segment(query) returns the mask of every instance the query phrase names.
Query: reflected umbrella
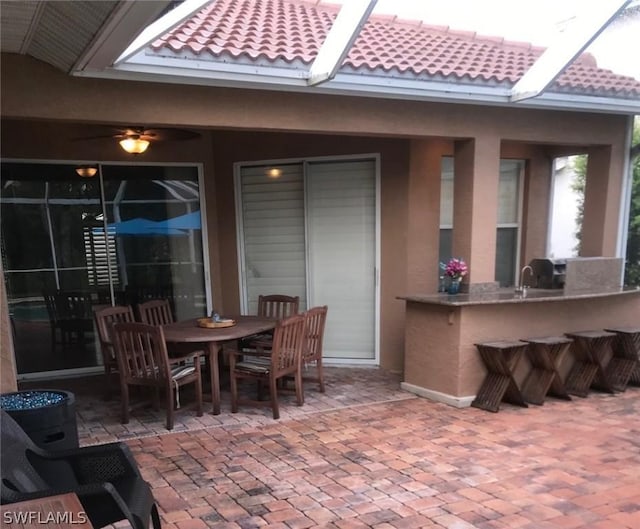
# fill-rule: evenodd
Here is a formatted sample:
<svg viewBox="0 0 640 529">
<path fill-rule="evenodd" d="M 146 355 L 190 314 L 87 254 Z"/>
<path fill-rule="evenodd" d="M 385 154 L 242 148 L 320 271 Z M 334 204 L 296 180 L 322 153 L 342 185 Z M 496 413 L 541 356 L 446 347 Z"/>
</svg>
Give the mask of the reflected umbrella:
<svg viewBox="0 0 640 529">
<path fill-rule="evenodd" d="M 197 230 L 201 229 L 201 215 L 199 210 L 194 212 L 171 218 L 158 222 L 157 225 L 167 229 L 188 230 Z"/>
<path fill-rule="evenodd" d="M 164 226 L 162 222 L 158 222 L 142 218 L 134 218 L 129 220 L 108 224 L 107 229 L 107 234 L 119 236 L 126 235 L 142 236 L 165 235 L 172 236 L 187 235 L 186 232 L 172 227 Z M 103 228 L 94 228 L 94 233 L 103 233 Z"/>
</svg>

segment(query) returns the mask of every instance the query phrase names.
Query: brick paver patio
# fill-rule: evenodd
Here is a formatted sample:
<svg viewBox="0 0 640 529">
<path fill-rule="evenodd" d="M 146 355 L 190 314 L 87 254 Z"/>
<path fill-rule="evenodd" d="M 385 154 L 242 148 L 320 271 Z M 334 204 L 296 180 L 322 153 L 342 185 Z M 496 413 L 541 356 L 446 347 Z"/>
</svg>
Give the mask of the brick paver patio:
<svg viewBox="0 0 640 529">
<path fill-rule="evenodd" d="M 319 394 L 313 386 L 307 386 L 305 407 L 296 407 L 292 396 L 282 398 L 282 419 L 274 422 L 268 408 L 242 408 L 238 414 L 229 413 L 228 393 L 223 392 L 223 414 L 197 418 L 192 410 L 179 411 L 175 431 L 164 430 L 164 412 L 136 411 L 129 426 L 119 424 L 117 402 L 106 403 L 77 390 L 79 426 L 83 444 L 126 439 L 154 491 L 166 529 L 243 528 L 303 529 L 307 528 L 380 529 L 448 528 L 453 529 L 640 529 L 640 388 L 631 387 L 619 395 L 591 392 L 587 398 L 569 402 L 550 398 L 542 406 L 525 409 L 505 404 L 496 415 L 475 408 L 457 409 L 400 391 L 398 377 L 376 370 L 330 367 L 326 395 Z"/>
</svg>

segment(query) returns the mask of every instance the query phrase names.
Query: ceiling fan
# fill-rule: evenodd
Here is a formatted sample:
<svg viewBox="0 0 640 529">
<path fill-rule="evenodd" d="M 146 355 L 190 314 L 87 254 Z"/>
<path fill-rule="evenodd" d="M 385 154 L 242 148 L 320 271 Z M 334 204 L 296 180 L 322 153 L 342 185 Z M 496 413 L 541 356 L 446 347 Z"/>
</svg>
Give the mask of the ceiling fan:
<svg viewBox="0 0 640 529">
<path fill-rule="evenodd" d="M 112 128 L 111 133 L 87 137 L 77 138 L 80 140 L 91 140 L 96 139 L 111 138 L 115 139 L 126 152 L 133 154 L 140 154 L 146 151 L 151 143 L 163 141 L 180 141 L 194 139 L 200 137 L 199 133 L 184 129 L 174 128 L 153 128 L 137 127 Z"/>
</svg>

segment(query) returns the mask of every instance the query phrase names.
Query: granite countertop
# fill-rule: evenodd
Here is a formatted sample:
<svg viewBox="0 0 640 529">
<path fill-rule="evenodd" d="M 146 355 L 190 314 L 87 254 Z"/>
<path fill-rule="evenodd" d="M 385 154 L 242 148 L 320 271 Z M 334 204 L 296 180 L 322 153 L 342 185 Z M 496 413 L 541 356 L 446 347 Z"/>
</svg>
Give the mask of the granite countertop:
<svg viewBox="0 0 640 529">
<path fill-rule="evenodd" d="M 612 296 L 640 294 L 640 287 L 625 287 L 614 290 L 597 290 L 566 293 L 561 289 L 541 289 L 529 288 L 524 296 L 518 293 L 512 288 L 504 288 L 493 292 L 467 293 L 452 295 L 446 293 L 430 294 L 418 294 L 401 296 L 397 298 L 407 301 L 436 305 L 449 306 L 465 306 L 489 304 L 522 303 L 538 303 Z"/>
</svg>

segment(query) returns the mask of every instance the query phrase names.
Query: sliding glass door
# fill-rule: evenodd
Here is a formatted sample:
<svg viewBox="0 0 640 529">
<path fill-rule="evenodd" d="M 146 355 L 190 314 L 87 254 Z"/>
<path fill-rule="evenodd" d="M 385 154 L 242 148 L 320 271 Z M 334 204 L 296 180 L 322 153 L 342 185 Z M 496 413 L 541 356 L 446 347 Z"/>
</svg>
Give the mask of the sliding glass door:
<svg viewBox="0 0 640 529">
<path fill-rule="evenodd" d="M 60 371 L 83 371 L 101 366 L 101 355 L 93 326 L 92 311 L 97 306 L 123 303 L 134 304 L 150 297 L 169 297 L 173 303 L 176 317 L 180 319 L 203 315 L 206 311 L 206 302 L 200 210 L 200 196 L 197 166 L 134 166 L 101 164 L 93 178 L 83 178 L 76 173 L 76 165 L 61 163 L 28 163 L 15 161 L 2 163 L 0 202 L 3 265 L 19 376 L 31 376 Z"/>
<path fill-rule="evenodd" d="M 374 363 L 377 359 L 377 248 L 378 232 L 376 159 L 349 159 L 344 160 L 313 160 L 273 165 L 239 166 L 237 174 L 238 217 L 243 308 L 246 313 L 255 313 L 258 295 L 263 294 L 284 294 L 300 297 L 302 309 L 323 304 L 329 306 L 323 356 L 331 362 Z"/>
</svg>

